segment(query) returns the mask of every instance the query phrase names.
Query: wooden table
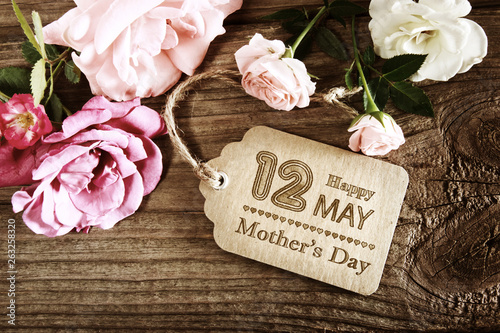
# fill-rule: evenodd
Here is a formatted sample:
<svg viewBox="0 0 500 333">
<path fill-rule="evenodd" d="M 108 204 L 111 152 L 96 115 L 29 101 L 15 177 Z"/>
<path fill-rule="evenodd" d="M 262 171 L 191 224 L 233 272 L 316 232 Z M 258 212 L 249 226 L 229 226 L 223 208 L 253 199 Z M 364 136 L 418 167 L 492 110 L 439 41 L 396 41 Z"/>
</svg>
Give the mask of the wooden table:
<svg viewBox="0 0 500 333">
<path fill-rule="evenodd" d="M 434 119 L 405 114 L 392 107 L 388 109 L 403 129 L 407 141 L 401 148 L 381 159 L 404 167 L 409 172 L 410 182 L 379 289 L 372 296 L 363 296 L 223 251 L 213 242 L 213 225 L 203 214 L 204 199 L 198 190 L 198 182 L 190 168 L 173 149 L 167 136 L 156 141 L 164 154 L 165 172 L 156 190 L 145 198 L 138 212 L 108 230 L 93 229 L 89 234 L 72 233 L 53 239 L 35 234 L 24 225 L 21 214 L 12 213 L 10 199 L 16 188 L 0 189 L 0 246 L 2 253 L 0 292 L 0 331 L 10 329 L 7 315 L 7 224 L 9 219 L 16 219 L 16 329 L 26 332 L 66 331 L 126 332 L 151 330 L 164 331 L 275 331 L 308 332 L 400 330 L 409 331 L 491 331 L 500 329 L 500 96 L 500 3 L 496 0 L 470 0 L 474 10 L 468 17 L 481 25 L 489 37 L 488 56 L 468 72 L 443 83 L 427 81 L 420 84 L 433 101 L 436 114 Z M 224 146 L 240 139 L 250 127 L 264 125 L 341 148 L 347 149 L 350 117 L 337 109 L 313 103 L 309 108 L 278 113 L 236 88 L 216 80 L 201 84 L 176 111 L 178 124 L 189 147 L 199 157 L 206 160 L 217 157 Z M 313 9 L 323 3 L 319 0 L 245 0 L 242 9 L 225 20 L 227 33 L 214 41 L 199 72 L 217 69 L 236 69 L 233 53 L 258 32 L 271 39 L 286 40 L 289 36 L 277 22 L 260 21 L 258 17 L 294 5 Z M 24 38 L 7 0 L 0 0 L 0 66 L 26 66 L 19 50 Z M 317 84 L 318 93 L 343 84 L 344 69 L 349 64 L 327 57 L 315 47 L 305 61 L 309 71 L 322 78 Z M 18 4 L 27 16 L 33 9 L 39 12 L 44 23 L 50 23 L 75 5 L 71 0 L 47 1 L 19 0 Z M 91 96 L 88 85 L 84 82 L 78 85 L 56 87 L 66 106 L 77 111 Z M 363 50 L 371 41 L 367 25 L 370 18 L 365 15 L 357 20 L 360 46 Z M 352 53 L 348 30 L 332 22 L 331 26 Z M 164 96 L 142 101 L 159 111 L 164 101 Z M 350 101 L 352 106 L 361 109 L 361 99 L 357 96 Z M 366 7 L 370 1 L 354 1 Z"/>
</svg>

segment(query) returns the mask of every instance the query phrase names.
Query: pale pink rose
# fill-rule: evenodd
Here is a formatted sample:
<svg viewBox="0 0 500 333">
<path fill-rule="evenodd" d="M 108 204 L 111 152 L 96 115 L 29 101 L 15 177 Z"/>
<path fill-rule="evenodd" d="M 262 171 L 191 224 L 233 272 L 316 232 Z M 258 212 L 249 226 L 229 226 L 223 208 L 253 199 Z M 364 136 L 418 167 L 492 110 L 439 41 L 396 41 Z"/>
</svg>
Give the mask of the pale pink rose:
<svg viewBox="0 0 500 333">
<path fill-rule="evenodd" d="M 18 149 L 24 149 L 35 144 L 42 136 L 52 131 L 52 125 L 48 117 L 45 112 L 44 106 L 40 104 L 35 107 L 32 95 L 28 94 L 16 94 L 6 103 L 0 103 L 0 132 L 9 143 L 9 144 Z"/>
<path fill-rule="evenodd" d="M 102 95 L 91 99 L 81 110 L 64 120 L 62 132 L 53 133 L 42 140 L 48 151 L 41 157 L 37 167 L 33 171 L 32 178 L 36 183 L 15 193 L 12 198 L 14 213 L 24 210 L 23 219 L 27 226 L 36 233 L 52 237 L 65 234 L 74 229 L 87 232 L 92 225 L 104 229 L 111 228 L 120 220 L 134 213 L 141 204 L 143 196 L 148 194 L 156 187 L 162 172 L 162 158 L 160 150 L 150 138 L 166 133 L 165 124 L 157 112 L 145 106 L 141 106 L 138 98 L 128 102 L 114 103 L 107 101 Z"/>
<path fill-rule="evenodd" d="M 403 133 L 401 129 L 396 123 L 392 117 L 384 113 L 382 118 L 384 125 L 378 120 L 370 114 L 365 114 L 348 129 L 349 132 L 356 132 L 351 135 L 349 142 L 349 148 L 354 151 L 357 152 L 361 150 L 364 154 L 369 156 L 384 155 L 391 151 L 399 148 L 405 141 Z"/>
<path fill-rule="evenodd" d="M 161 95 L 178 81 L 182 72 L 191 75 L 201 63 L 211 42 L 216 36 L 224 33 L 223 22 L 224 18 L 241 7 L 242 0 L 139 0 L 75 0 L 77 7 L 69 11 L 58 20 L 43 28 L 45 43 L 69 46 L 82 53 L 72 55 L 74 62 L 86 76 L 95 95 L 103 95 L 118 101 L 131 99 L 137 97 L 147 97 Z"/>
<path fill-rule="evenodd" d="M 307 107 L 310 101 L 309 97 L 315 92 L 315 83 L 312 82 L 305 66 L 300 60 L 292 58 L 284 57 L 286 50 L 284 43 L 278 40 L 269 41 L 259 34 L 255 34 L 248 45 L 243 46 L 235 54 L 236 61 L 240 72 L 243 76 L 242 81 L 242 85 L 246 92 L 250 95 L 266 102 L 266 104 L 275 109 L 288 111 L 292 109 L 296 106 L 300 108 Z"/>
</svg>

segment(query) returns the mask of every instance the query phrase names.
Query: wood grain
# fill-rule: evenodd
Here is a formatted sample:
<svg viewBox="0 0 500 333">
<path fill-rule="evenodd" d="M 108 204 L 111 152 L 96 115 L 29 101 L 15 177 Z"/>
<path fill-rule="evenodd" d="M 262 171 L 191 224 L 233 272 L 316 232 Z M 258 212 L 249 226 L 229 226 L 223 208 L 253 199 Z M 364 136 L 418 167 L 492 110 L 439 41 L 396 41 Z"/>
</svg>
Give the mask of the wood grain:
<svg viewBox="0 0 500 333">
<path fill-rule="evenodd" d="M 373 295 L 366 297 L 222 251 L 213 240 L 213 225 L 203 214 L 203 197 L 198 190 L 198 181 L 187 166 L 172 149 L 166 137 L 156 141 L 164 154 L 164 175 L 156 190 L 145 198 L 138 212 L 109 230 L 92 230 L 88 235 L 73 233 L 53 239 L 33 234 L 22 222 L 22 214 L 13 214 L 9 200 L 16 188 L 0 189 L 0 248 L 7 252 L 7 220 L 16 219 L 16 324 L 16 331 L 27 332 L 69 331 L 73 332 L 198 331 L 260 331 L 321 332 L 344 331 L 500 331 L 500 117 L 500 37 L 500 6 L 496 0 L 473 0 L 470 18 L 483 26 L 489 38 L 489 53 L 482 63 L 446 82 L 425 81 L 421 85 L 433 102 L 437 116 L 433 119 L 404 114 L 390 106 L 389 110 L 406 134 L 407 144 L 381 159 L 405 167 L 411 178 L 379 289 Z M 313 103 L 309 108 L 277 113 L 235 87 L 215 81 L 202 84 L 175 112 L 189 148 L 205 161 L 217 157 L 224 146 L 240 139 L 250 127 L 264 125 L 338 147 L 347 149 L 349 116 L 337 110 Z M 228 19 L 225 34 L 214 41 L 199 72 L 214 69 L 236 69 L 233 53 L 257 31 L 269 38 L 286 39 L 288 35 L 279 24 L 259 21 L 257 17 L 291 6 L 288 0 L 245 0 L 243 8 Z M 7 0 L 0 0 L 0 66 L 25 66 L 19 48 L 24 38 Z M 330 59 L 315 48 L 305 61 L 309 71 L 322 78 L 317 85 L 319 92 L 342 84 L 344 69 L 350 64 Z M 44 22 L 55 20 L 75 4 L 70 0 L 56 1 L 19 0 L 18 4 L 26 15 L 32 10 L 39 11 Z M 77 110 L 91 95 L 84 81 L 78 86 L 56 86 L 67 107 Z M 3 256 L 0 287 L 0 304 L 3 309 L 0 330 L 10 331 L 7 321 L 7 257 Z M 358 19 L 360 48 L 369 45 L 368 16 Z M 332 27 L 351 52 L 348 32 L 332 22 Z M 300 0 L 293 5 L 314 8 L 321 5 L 322 1 Z M 142 102 L 160 111 L 164 96 Z M 360 110 L 362 100 L 355 96 L 350 104 Z M 369 1 L 356 1 L 366 7 Z"/>
</svg>

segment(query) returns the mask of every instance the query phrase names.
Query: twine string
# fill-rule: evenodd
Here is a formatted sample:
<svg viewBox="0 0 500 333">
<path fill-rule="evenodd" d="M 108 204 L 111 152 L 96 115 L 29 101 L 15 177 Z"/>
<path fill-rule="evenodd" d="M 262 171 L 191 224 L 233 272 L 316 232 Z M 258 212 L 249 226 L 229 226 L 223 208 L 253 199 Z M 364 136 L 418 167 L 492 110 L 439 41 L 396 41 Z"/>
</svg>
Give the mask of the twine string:
<svg viewBox="0 0 500 333">
<path fill-rule="evenodd" d="M 232 79 L 232 77 L 239 77 L 239 72 L 228 70 L 219 70 L 217 71 L 205 72 L 190 77 L 178 85 L 167 98 L 164 109 L 161 114 L 166 124 L 169 136 L 174 147 L 180 154 L 193 168 L 194 174 L 201 180 L 207 183 L 213 188 L 217 188 L 221 186 L 223 178 L 219 172 L 208 164 L 193 156 L 179 135 L 175 121 L 173 110 L 177 105 L 177 103 L 185 99 L 189 90 L 192 89 L 192 86 L 206 79 L 219 79 L 240 87 L 239 81 Z"/>
<path fill-rule="evenodd" d="M 178 133 L 173 111 L 179 102 L 184 100 L 188 96 L 188 92 L 192 89 L 194 85 L 204 80 L 215 79 L 230 83 L 232 85 L 243 89 L 240 82 L 241 77 L 240 73 L 232 70 L 217 70 L 202 73 L 189 77 L 177 86 L 166 99 L 165 106 L 160 115 L 161 115 L 168 129 L 168 133 L 175 150 L 179 152 L 183 159 L 192 166 L 195 176 L 209 185 L 214 188 L 220 188 L 224 179 L 221 173 L 211 166 L 195 157 L 189 150 L 184 142 L 180 137 Z M 346 112 L 354 118 L 358 115 L 358 112 L 340 100 L 352 96 L 362 90 L 360 86 L 352 90 L 348 90 L 342 87 L 336 87 L 329 90 L 327 93 L 311 98 L 311 101 L 321 102 L 336 106 Z"/>
</svg>

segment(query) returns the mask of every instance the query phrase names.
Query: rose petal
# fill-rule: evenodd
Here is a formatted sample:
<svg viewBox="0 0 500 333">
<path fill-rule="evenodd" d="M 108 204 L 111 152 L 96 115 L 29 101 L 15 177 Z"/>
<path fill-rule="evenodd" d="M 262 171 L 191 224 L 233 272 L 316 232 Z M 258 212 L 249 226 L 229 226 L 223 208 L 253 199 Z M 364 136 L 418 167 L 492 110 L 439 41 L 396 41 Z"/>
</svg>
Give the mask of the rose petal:
<svg viewBox="0 0 500 333">
<path fill-rule="evenodd" d="M 161 135 L 166 134 L 167 129 L 165 123 L 156 111 L 144 106 L 139 106 L 135 108 L 133 108 L 125 117 L 113 119 L 107 122 L 107 125 L 124 130 L 124 131 L 138 135 L 142 135 L 152 138 Z"/>
<path fill-rule="evenodd" d="M 45 145 L 37 144 L 24 150 L 20 150 L 16 149 L 10 145 L 4 140 L 0 144 L 0 165 L 3 165 L 0 169 L 0 187 L 26 185 L 33 183 L 32 176 L 32 170 L 38 165 L 39 157 L 49 148 Z"/>
<path fill-rule="evenodd" d="M 482 62 L 482 60 L 487 54 L 488 42 L 487 37 L 482 27 L 475 22 L 467 19 L 461 19 L 460 22 L 465 25 L 469 25 L 470 32 L 469 37 L 466 43 L 467 47 L 466 47 L 461 50 L 463 57 L 463 62 L 462 66 L 457 73 L 463 73 L 467 71 L 475 64 Z"/>
<path fill-rule="evenodd" d="M 156 187 L 159 181 L 162 174 L 163 168 L 162 154 L 160 150 L 157 145 L 148 138 L 144 137 L 139 137 L 143 142 L 144 148 L 146 151 L 148 158 L 142 160 L 135 163 L 140 174 L 143 180 L 144 190 L 144 195 L 147 195 L 153 191 Z"/>
<path fill-rule="evenodd" d="M 88 110 L 86 111 L 81 111 L 77 112 L 71 116 L 66 118 L 63 122 L 63 131 L 66 137 L 69 137 L 86 128 L 92 125 L 99 124 L 103 123 L 111 119 L 112 115 L 110 111 L 106 110 Z M 49 140 L 45 142 L 50 142 Z"/>
<path fill-rule="evenodd" d="M 104 142 L 99 148 L 103 151 L 107 152 L 111 159 L 116 162 L 116 167 L 122 177 L 127 177 L 132 174 L 137 172 L 137 168 L 136 164 L 131 161 L 125 154 L 123 150 L 119 148 L 115 147 L 111 145 L 106 145 Z M 108 156 L 105 157 L 108 158 Z"/>
<path fill-rule="evenodd" d="M 124 29 L 130 24 L 153 8 L 161 4 L 164 0 L 143 0 L 139 1 L 133 0 L 114 0 L 102 17 L 97 27 L 94 41 L 97 53 L 99 54 L 103 53 L 105 49 L 109 47 Z"/>
<path fill-rule="evenodd" d="M 60 171 L 64 166 L 80 156 L 87 153 L 92 147 L 79 146 L 75 145 L 68 145 L 59 151 L 55 154 L 51 156 L 46 157 L 41 163 L 39 167 L 33 171 L 33 180 L 40 180 L 50 175 Z"/>
<path fill-rule="evenodd" d="M 123 219 L 133 214 L 139 207 L 142 201 L 142 195 L 137 195 L 137 193 L 144 193 L 144 189 L 143 182 L 141 176 L 137 173 L 136 173 L 122 180 L 126 189 L 127 189 L 124 194 L 123 201 L 120 207 L 110 212 L 104 216 L 98 217 L 95 222 L 95 225 L 103 229 L 108 229 L 114 226 L 118 222 Z"/>
<path fill-rule="evenodd" d="M 64 188 L 63 186 L 58 189 L 54 189 L 54 209 L 55 215 L 58 221 L 64 226 L 72 228 L 76 226 L 81 226 L 85 224 L 87 220 L 87 216 L 80 211 L 76 208 L 71 200 L 68 192 Z"/>
<path fill-rule="evenodd" d="M 69 193 L 70 197 L 76 208 L 86 214 L 97 216 L 103 216 L 120 206 L 124 199 L 125 193 L 125 187 L 122 179 L 118 177 L 117 181 L 105 188 L 102 188 L 92 184 L 89 184 L 89 190 L 84 190 L 76 194 Z"/>
<path fill-rule="evenodd" d="M 202 35 L 197 35 L 195 39 L 185 35 L 179 35 L 179 43 L 175 48 L 166 50 L 166 53 L 177 68 L 188 75 L 193 75 L 194 71 L 201 63 L 204 58 L 210 44 L 216 36 L 223 34 L 225 31 L 222 27 L 222 23 L 225 17 L 221 11 L 215 10 L 214 10 L 201 13 L 205 22 L 206 32 Z"/>
</svg>

